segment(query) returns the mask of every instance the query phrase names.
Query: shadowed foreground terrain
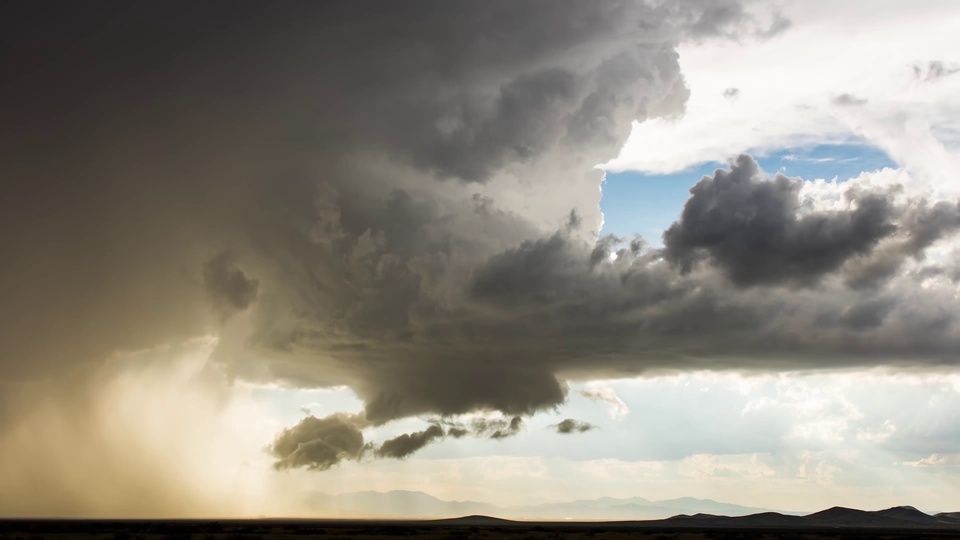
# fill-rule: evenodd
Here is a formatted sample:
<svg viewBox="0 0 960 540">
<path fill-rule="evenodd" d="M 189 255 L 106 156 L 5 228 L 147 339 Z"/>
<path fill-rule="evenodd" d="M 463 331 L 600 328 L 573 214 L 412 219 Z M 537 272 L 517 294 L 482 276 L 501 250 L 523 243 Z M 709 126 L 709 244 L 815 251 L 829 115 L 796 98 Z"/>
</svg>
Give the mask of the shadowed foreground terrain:
<svg viewBox="0 0 960 540">
<path fill-rule="evenodd" d="M 742 518 L 729 518 L 722 516 L 679 516 L 665 520 L 617 522 L 517 522 L 482 516 L 430 521 L 364 520 L 19 520 L 0 520 L 0 540 L 78 539 L 127 540 L 275 540 L 321 538 L 326 539 L 382 539 L 405 538 L 440 539 L 505 539 L 528 540 L 562 538 L 567 539 L 609 539 L 696 540 L 779 539 L 802 540 L 831 539 L 937 539 L 960 538 L 960 527 L 942 523 L 935 526 L 883 522 L 874 525 L 849 521 L 831 526 L 794 516 L 780 516 L 797 519 L 783 521 L 759 514 Z M 832 509 L 825 512 L 846 514 L 846 509 Z"/>
</svg>

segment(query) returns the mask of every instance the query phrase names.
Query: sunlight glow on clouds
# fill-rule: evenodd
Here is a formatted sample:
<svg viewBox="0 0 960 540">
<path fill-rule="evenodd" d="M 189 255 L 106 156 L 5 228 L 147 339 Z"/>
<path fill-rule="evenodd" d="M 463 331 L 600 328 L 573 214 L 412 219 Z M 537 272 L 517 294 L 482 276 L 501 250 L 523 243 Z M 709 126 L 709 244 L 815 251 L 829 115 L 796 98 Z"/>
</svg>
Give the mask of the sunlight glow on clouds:
<svg viewBox="0 0 960 540">
<path fill-rule="evenodd" d="M 938 74 L 929 78 L 930 66 L 960 65 L 960 37 L 955 30 L 960 14 L 960 4 L 945 0 L 911 4 L 910 9 L 896 2 L 785 2 L 785 15 L 794 23 L 790 29 L 768 40 L 687 45 L 680 48 L 681 62 L 692 93 L 683 118 L 657 119 L 637 124 L 619 157 L 605 167 L 614 170 L 635 169 L 653 172 L 677 171 L 705 161 L 724 161 L 731 155 L 749 150 L 760 153 L 795 146 L 848 141 L 859 136 L 882 148 L 910 170 L 933 182 L 943 182 L 944 175 L 956 176 L 958 164 L 956 152 L 960 101 L 960 77 L 948 75 L 949 70 L 933 69 Z M 730 88 L 737 89 L 735 101 L 723 94 Z"/>
</svg>

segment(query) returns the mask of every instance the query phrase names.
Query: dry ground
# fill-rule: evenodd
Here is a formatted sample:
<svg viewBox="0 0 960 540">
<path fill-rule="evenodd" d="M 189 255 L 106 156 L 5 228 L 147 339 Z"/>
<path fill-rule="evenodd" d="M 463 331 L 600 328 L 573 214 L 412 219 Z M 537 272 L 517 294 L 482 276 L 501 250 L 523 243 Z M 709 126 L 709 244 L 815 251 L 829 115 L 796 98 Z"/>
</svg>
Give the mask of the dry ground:
<svg viewBox="0 0 960 540">
<path fill-rule="evenodd" d="M 856 529 L 814 530 L 745 530 L 723 529 L 708 530 L 668 529 L 606 524 L 556 524 L 468 525 L 431 524 L 427 522 L 324 522 L 310 521 L 288 522 L 249 521 L 239 522 L 128 522 L 0 521 L 0 540 L 289 540 L 330 539 L 393 540 L 401 539 L 432 540 L 472 539 L 541 540 L 557 539 L 598 540 L 640 539 L 645 540 L 822 540 L 857 540 L 960 539 L 960 530 L 908 530 Z"/>
</svg>

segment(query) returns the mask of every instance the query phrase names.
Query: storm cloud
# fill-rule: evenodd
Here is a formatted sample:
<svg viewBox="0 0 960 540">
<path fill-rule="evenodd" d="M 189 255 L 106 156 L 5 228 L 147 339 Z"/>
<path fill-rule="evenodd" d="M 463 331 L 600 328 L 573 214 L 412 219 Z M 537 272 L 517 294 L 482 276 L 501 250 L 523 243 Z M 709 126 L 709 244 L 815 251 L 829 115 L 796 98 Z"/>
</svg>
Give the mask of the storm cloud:
<svg viewBox="0 0 960 540">
<path fill-rule="evenodd" d="M 634 122 L 682 115 L 688 94 L 675 48 L 684 41 L 762 34 L 739 2 L 530 2 L 291 2 L 271 8 L 220 2 L 110 5 L 110 18 L 91 6 L 71 5 L 56 13 L 24 7 L 0 23 L 0 36 L 18 53 L 5 58 L 0 173 L 13 181 L 0 202 L 0 283 L 0 377 L 13 384 L 90 372 L 112 354 L 216 334 L 210 365 L 231 380 L 310 389 L 348 385 L 364 403 L 362 413 L 307 418 L 278 434 L 268 450 L 278 469 L 325 469 L 365 456 L 372 447 L 361 430 L 406 417 L 499 412 L 505 417 L 449 427 L 446 435 L 505 439 L 522 431 L 523 418 L 565 403 L 568 382 L 688 369 L 795 369 L 877 364 L 954 365 L 959 344 L 955 302 L 935 287 L 923 287 L 898 271 L 956 228 L 956 202 L 908 205 L 887 191 L 852 192 L 843 209 L 804 208 L 798 179 L 765 176 L 747 155 L 695 185 L 679 221 L 665 233 L 663 252 L 640 241 L 601 234 L 599 164 L 616 154 Z M 377 454 L 401 458 L 444 436 L 442 426 L 384 441 Z M 850 286 L 860 273 L 869 286 Z"/>
<path fill-rule="evenodd" d="M 680 220 L 664 232 L 665 258 L 687 273 L 699 259 L 707 259 L 718 267 L 738 286 L 773 284 L 813 285 L 825 275 L 836 270 L 852 257 L 868 254 L 879 242 L 896 231 L 893 209 L 886 196 L 867 193 L 858 197 L 855 206 L 845 211 L 814 211 L 799 216 L 801 180 L 778 175 L 769 180 L 765 179 L 758 165 L 751 157 L 739 156 L 729 170 L 718 170 L 713 177 L 705 177 L 691 189 L 691 196 L 684 207 Z"/>
<path fill-rule="evenodd" d="M 316 315 L 334 329 L 333 316 L 368 328 L 405 317 L 407 298 L 387 298 L 385 280 L 421 280 L 446 257 L 468 264 L 555 225 L 557 216 L 577 206 L 586 232 L 599 229 L 599 172 L 591 168 L 614 153 L 629 132 L 631 120 L 682 113 L 687 94 L 674 48 L 680 40 L 730 34 L 745 18 L 739 3 L 686 1 L 654 6 L 639 3 L 519 2 L 446 3 L 427 0 L 391 6 L 376 2 L 293 2 L 269 10 L 218 2 L 196 6 L 181 1 L 146 7 L 117 2 L 49 10 L 23 5 L 3 19 L 2 36 L 15 55 L 3 59 L 11 84 L 4 85 L 3 176 L 14 180 L 2 201 L 0 250 L 11 263 L 3 267 L 2 374 L 27 379 L 63 363 L 96 362 L 118 349 L 134 349 L 193 336 L 209 329 L 204 289 L 213 284 L 203 265 L 227 248 L 242 263 L 244 280 L 256 280 L 263 310 Z M 277 349 L 293 335 L 314 334 L 279 323 L 260 323 L 255 341 Z M 216 279 L 214 301 L 231 311 L 249 303 L 252 288 L 225 291 Z M 493 200 L 504 216 L 487 216 L 475 202 Z M 41 339 L 52 327 L 58 330 L 58 340 Z M 470 207 L 476 219 L 455 219 Z M 362 274 L 380 263 L 379 274 Z"/>
</svg>

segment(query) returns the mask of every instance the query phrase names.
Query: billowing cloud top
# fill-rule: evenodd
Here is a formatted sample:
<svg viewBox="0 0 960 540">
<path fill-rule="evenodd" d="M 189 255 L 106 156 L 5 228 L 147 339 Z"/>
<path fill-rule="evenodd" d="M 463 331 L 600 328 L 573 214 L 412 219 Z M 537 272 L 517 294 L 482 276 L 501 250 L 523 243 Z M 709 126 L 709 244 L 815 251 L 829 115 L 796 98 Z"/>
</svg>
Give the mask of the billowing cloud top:
<svg viewBox="0 0 960 540">
<path fill-rule="evenodd" d="M 349 385 L 364 402 L 363 424 L 375 425 L 414 415 L 448 416 L 491 409 L 516 418 L 487 434 L 506 437 L 520 430 L 522 417 L 564 402 L 567 380 L 626 375 L 664 369 L 822 367 L 883 362 L 956 363 L 958 330 L 952 297 L 903 269 L 958 225 L 956 204 L 909 199 L 895 190 L 830 186 L 836 196 L 805 194 L 796 178 L 767 177 L 748 155 L 694 186 L 680 221 L 667 231 L 664 251 L 645 250 L 639 239 L 600 238 L 599 173 L 593 166 L 610 158 L 628 135 L 631 121 L 680 115 L 687 96 L 674 45 L 683 40 L 756 31 L 756 22 L 736 2 L 671 2 L 294 2 L 276 6 L 164 3 L 147 7 L 120 3 L 109 13 L 76 4 L 54 14 L 26 5 L 0 28 L 12 54 L 4 67 L 1 175 L 11 180 L 0 202 L 0 250 L 7 262 L 0 269 L 0 378 L 19 381 L 82 372 L 117 350 L 139 349 L 215 332 L 219 337 L 214 362 L 232 378 L 307 387 Z M 308 418 L 279 435 L 270 449 L 280 468 L 303 466 L 322 469 L 362 455 L 367 447 L 354 416 Z M 382 443 L 375 455 L 398 458 L 465 428 L 436 426 Z M 560 431 L 584 431 L 585 424 L 569 423 Z"/>
</svg>

